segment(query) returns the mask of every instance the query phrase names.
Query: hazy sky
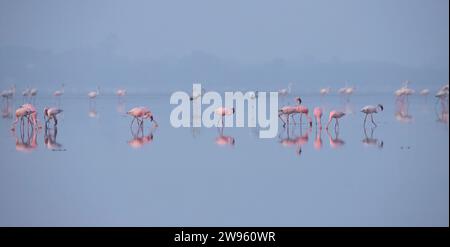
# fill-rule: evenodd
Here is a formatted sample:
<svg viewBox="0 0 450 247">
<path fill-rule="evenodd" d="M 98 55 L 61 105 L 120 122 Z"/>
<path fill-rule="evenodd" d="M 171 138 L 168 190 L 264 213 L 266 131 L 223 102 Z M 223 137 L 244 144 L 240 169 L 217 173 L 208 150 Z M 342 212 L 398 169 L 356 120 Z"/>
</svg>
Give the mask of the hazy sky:
<svg viewBox="0 0 450 247">
<path fill-rule="evenodd" d="M 444 67 L 448 66 L 449 55 L 449 0 L 338 0 L 284 1 L 240 0 L 214 1 L 208 0 L 170 1 L 118 1 L 106 0 L 86 1 L 50 0 L 34 1 L 0 0 L 0 45 L 28 46 L 34 48 L 62 51 L 82 47 L 94 47 L 108 43 L 113 44 L 117 53 L 132 58 L 144 58 L 181 57 L 193 51 L 203 51 L 225 58 L 241 62 L 260 62 L 276 58 L 301 59 L 356 61 L 369 60 L 397 63 L 402 65 Z"/>
</svg>

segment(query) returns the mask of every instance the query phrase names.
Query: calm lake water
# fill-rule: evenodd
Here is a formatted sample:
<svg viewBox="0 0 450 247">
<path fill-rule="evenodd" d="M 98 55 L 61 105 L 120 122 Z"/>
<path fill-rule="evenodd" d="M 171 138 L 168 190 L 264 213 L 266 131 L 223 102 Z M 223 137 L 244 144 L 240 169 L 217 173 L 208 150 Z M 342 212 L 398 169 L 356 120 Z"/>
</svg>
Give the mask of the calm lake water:
<svg viewBox="0 0 450 247">
<path fill-rule="evenodd" d="M 122 104 L 113 96 L 101 96 L 92 104 L 83 96 L 63 95 L 60 104 L 64 111 L 59 120 L 57 132 L 40 130 L 34 137 L 17 129 L 15 133 L 10 131 L 12 118 L 0 118 L 0 226 L 449 226 L 449 134 L 448 115 L 442 115 L 440 105 L 436 105 L 434 97 L 411 96 L 408 105 L 399 106 L 392 95 L 353 95 L 348 103 L 338 96 L 303 96 L 303 103 L 311 107 L 322 105 L 325 110 L 324 123 L 331 108 L 344 110 L 350 113 L 341 120 L 338 137 L 334 130 L 317 132 L 316 127 L 309 130 L 307 125 L 289 126 L 289 136 L 280 124 L 280 135 L 272 139 L 259 139 L 257 128 L 225 128 L 222 139 L 216 128 L 172 128 L 169 122 L 169 115 L 174 106 L 169 104 L 169 94 L 165 95 L 127 96 Z M 160 126 L 151 132 L 147 121 L 142 136 L 133 136 L 130 127 L 131 118 L 120 112 L 141 105 L 150 106 Z M 370 123 L 363 129 L 363 114 L 358 111 L 363 105 L 383 103 L 386 110 L 374 116 L 379 127 L 372 129 Z M 41 122 L 43 106 L 58 104 L 54 98 L 37 97 L 36 102 Z M 22 98 L 16 97 L 14 109 L 22 102 Z"/>
</svg>

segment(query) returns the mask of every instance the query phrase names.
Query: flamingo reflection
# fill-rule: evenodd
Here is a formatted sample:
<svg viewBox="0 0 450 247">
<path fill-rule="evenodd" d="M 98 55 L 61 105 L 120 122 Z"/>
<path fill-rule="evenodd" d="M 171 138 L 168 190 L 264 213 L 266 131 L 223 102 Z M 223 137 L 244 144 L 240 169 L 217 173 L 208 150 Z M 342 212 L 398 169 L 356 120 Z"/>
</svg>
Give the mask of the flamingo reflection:
<svg viewBox="0 0 450 247">
<path fill-rule="evenodd" d="M 280 138 L 280 143 L 285 147 L 296 147 L 296 153 L 299 157 L 301 155 L 303 146 L 308 143 L 309 139 L 309 135 L 312 131 L 312 127 L 309 127 L 307 131 L 303 135 L 302 132 L 301 134 L 302 130 L 300 125 L 300 135 L 296 136 L 295 135 L 294 133 L 290 133 L 294 135 L 291 137 L 290 135 L 289 126 L 285 128 L 286 132 L 286 138 L 281 138 L 281 135 Z"/>
<path fill-rule="evenodd" d="M 223 134 L 224 127 L 223 126 L 219 128 L 218 127 L 219 136 L 216 137 L 215 142 L 217 145 L 222 146 L 234 146 L 235 144 L 235 138 L 231 136 L 227 136 Z"/>
<path fill-rule="evenodd" d="M 62 150 L 63 145 L 57 142 L 57 135 L 58 131 L 57 126 L 52 127 L 54 128 L 50 128 L 46 127 L 45 129 L 44 136 L 44 143 L 47 149 L 54 151 L 58 150 Z"/>
<path fill-rule="evenodd" d="M 339 129 L 336 125 L 335 128 L 335 137 L 333 137 L 328 128 L 327 131 L 326 129 L 329 139 L 330 147 L 334 149 L 337 149 L 345 145 L 345 144 L 344 140 L 340 139 L 339 136 Z"/>
<path fill-rule="evenodd" d="M 136 149 L 141 148 L 145 145 L 150 143 L 153 142 L 154 138 L 154 134 L 153 133 L 155 129 L 156 131 L 157 126 L 152 126 L 150 129 L 149 133 L 146 135 L 144 135 L 144 130 L 143 125 L 138 125 L 138 128 L 135 130 L 131 129 L 132 139 L 131 139 L 127 142 L 129 146 Z"/>
<path fill-rule="evenodd" d="M 19 134 L 19 136 L 17 136 L 15 130 L 11 130 L 12 133 L 16 140 L 15 142 L 16 150 L 17 151 L 22 152 L 29 153 L 36 149 L 38 147 L 37 140 L 37 130 L 33 128 L 30 128 L 26 130 L 24 129 L 20 129 Z"/>
<path fill-rule="evenodd" d="M 404 123 L 408 123 L 412 122 L 413 118 L 410 114 L 409 111 L 409 101 L 407 100 L 401 99 L 397 99 L 396 104 L 396 108 L 395 117 L 397 121 Z"/>
<path fill-rule="evenodd" d="M 365 147 L 366 146 L 370 147 L 370 146 L 379 148 L 382 149 L 384 144 L 383 141 L 373 137 L 374 133 L 374 131 L 376 128 L 376 126 L 374 126 L 370 128 L 370 138 L 369 135 L 367 133 L 367 129 L 368 128 L 364 127 L 364 133 L 365 137 L 362 141 Z"/>
<path fill-rule="evenodd" d="M 322 128 L 316 128 L 315 133 L 314 147 L 316 150 L 320 150 L 322 148 L 323 144 L 321 136 Z"/>
</svg>

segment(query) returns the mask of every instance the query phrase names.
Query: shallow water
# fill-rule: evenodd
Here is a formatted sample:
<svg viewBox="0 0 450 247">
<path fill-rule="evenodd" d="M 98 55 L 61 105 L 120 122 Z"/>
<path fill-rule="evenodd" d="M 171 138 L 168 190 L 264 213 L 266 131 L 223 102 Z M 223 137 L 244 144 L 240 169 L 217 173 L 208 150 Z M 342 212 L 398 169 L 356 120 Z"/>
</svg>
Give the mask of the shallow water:
<svg viewBox="0 0 450 247">
<path fill-rule="evenodd" d="M 307 124 L 289 126 L 289 140 L 280 123 L 280 137 L 272 139 L 259 139 L 255 128 L 226 128 L 220 140 L 217 128 L 174 128 L 170 126 L 169 115 L 172 108 L 168 95 L 127 96 L 122 106 L 116 98 L 104 96 L 91 103 L 84 97 L 66 96 L 60 102 L 64 112 L 60 117 L 57 132 L 40 130 L 34 138 L 23 130 L 10 131 L 13 118 L 0 119 L 0 146 L 1 150 L 0 181 L 0 226 L 449 226 L 449 137 L 448 112 L 441 121 L 440 107 L 433 97 L 411 97 L 402 110 L 404 114 L 396 114 L 399 110 L 392 95 L 354 95 L 348 102 L 336 96 L 304 96 L 303 103 L 310 106 L 322 105 L 327 113 L 331 108 L 353 111 L 341 120 L 338 137 L 331 128 L 331 140 L 325 128 L 319 134 L 315 127 L 309 130 Z M 150 124 L 146 123 L 144 136 L 134 139 L 130 129 L 131 119 L 119 112 L 140 105 L 150 106 L 160 126 L 150 133 Z M 372 129 L 369 121 L 365 132 L 363 126 L 363 115 L 358 111 L 363 105 L 383 103 L 386 109 L 374 117 L 379 127 Z M 36 105 L 41 113 L 43 106 L 57 104 L 54 98 L 36 98 Z M 15 107 L 23 100 L 19 98 L 15 100 Z M 321 135 L 321 142 L 316 138 L 316 134 Z"/>
</svg>

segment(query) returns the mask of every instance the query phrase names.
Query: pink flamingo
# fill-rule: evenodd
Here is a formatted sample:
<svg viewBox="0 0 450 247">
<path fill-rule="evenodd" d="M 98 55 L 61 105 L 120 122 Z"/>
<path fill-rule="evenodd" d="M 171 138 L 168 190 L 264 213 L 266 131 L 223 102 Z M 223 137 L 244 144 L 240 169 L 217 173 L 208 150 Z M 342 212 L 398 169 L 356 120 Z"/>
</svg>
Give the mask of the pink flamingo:
<svg viewBox="0 0 450 247">
<path fill-rule="evenodd" d="M 278 116 L 283 123 L 283 127 L 285 127 L 289 122 L 289 116 L 296 113 L 296 106 L 283 106 L 280 110 L 279 108 L 279 112 Z M 286 116 L 286 121 L 283 120 L 281 116 Z"/>
<path fill-rule="evenodd" d="M 291 116 L 295 124 L 294 114 L 299 114 L 300 116 L 300 124 L 304 113 L 307 116 L 309 123 L 310 126 L 312 126 L 312 121 L 309 115 L 309 110 L 306 106 L 301 105 L 302 101 L 300 97 L 296 97 L 295 100 L 296 98 L 297 105 L 293 106 L 285 106 L 280 109 L 278 115 L 281 120 L 283 123 L 283 127 L 285 127 L 289 120 L 289 116 Z M 286 116 L 286 121 L 285 121 L 280 117 L 283 116 L 281 115 Z"/>
<path fill-rule="evenodd" d="M 321 118 L 323 114 L 322 108 L 318 107 L 315 107 L 313 111 L 314 116 L 316 121 L 316 126 L 318 125 L 319 128 L 322 129 Z"/>
<path fill-rule="evenodd" d="M 345 115 L 345 113 L 340 111 L 338 111 L 334 110 L 330 112 L 329 117 L 329 121 L 328 121 L 326 129 L 328 129 L 329 126 L 332 120 L 335 119 L 335 126 L 339 126 L 339 124 L 338 119 L 339 119 Z"/>
<path fill-rule="evenodd" d="M 126 95 L 126 90 L 124 89 L 119 89 L 116 91 L 116 95 L 120 97 L 122 97 Z"/>
<path fill-rule="evenodd" d="M 62 96 L 64 93 L 64 85 L 63 83 L 61 89 L 57 90 L 53 93 L 53 96 L 58 97 Z"/>
<path fill-rule="evenodd" d="M 22 105 L 22 107 L 28 109 L 31 113 L 30 112 L 30 117 L 31 123 L 32 123 L 34 127 L 40 128 L 42 127 L 38 125 L 37 111 L 35 107 L 31 104 L 27 103 L 27 104 Z"/>
<path fill-rule="evenodd" d="M 23 125 L 23 120 L 26 116 L 27 119 L 29 119 L 29 115 L 33 113 L 28 109 L 23 107 L 19 107 L 15 112 L 16 119 L 14 121 L 11 129 L 14 130 L 16 125 L 20 118 L 20 122 L 21 120 Z"/>
<path fill-rule="evenodd" d="M 235 109 L 234 107 L 232 108 L 220 107 L 216 109 L 214 111 L 216 115 L 221 116 L 222 122 L 222 126 L 224 126 L 224 120 L 225 116 L 233 115 L 235 113 Z"/>
<path fill-rule="evenodd" d="M 366 124 L 367 116 L 369 115 L 371 116 L 371 120 L 374 125 L 376 126 L 378 125 L 374 122 L 373 115 L 374 113 L 378 113 L 378 109 L 380 109 L 382 112 L 384 108 L 383 105 L 379 104 L 377 106 L 369 105 L 366 106 L 361 109 L 361 112 L 365 113 L 364 123 L 364 127 Z"/>
<path fill-rule="evenodd" d="M 49 119 L 53 119 L 54 122 L 54 126 L 57 126 L 57 115 L 64 111 L 63 110 L 55 107 L 50 107 L 52 108 L 45 107 L 44 109 L 44 113 L 45 125 L 47 128 L 47 123 L 51 120 Z"/>
<path fill-rule="evenodd" d="M 302 121 L 302 116 L 305 115 L 306 115 L 310 128 L 312 125 L 312 120 L 310 116 L 309 115 L 309 109 L 305 106 L 301 105 L 297 105 L 295 109 L 296 113 L 298 113 L 300 116 L 300 125 Z"/>
<path fill-rule="evenodd" d="M 100 93 L 99 88 L 98 86 L 96 91 L 91 91 L 87 93 L 89 94 L 87 94 L 90 99 L 92 100 L 95 99 Z"/>
<path fill-rule="evenodd" d="M 133 124 L 135 120 L 137 120 L 140 127 L 143 123 L 144 119 L 148 119 L 156 126 L 158 126 L 157 122 L 154 119 L 153 114 L 148 108 L 144 107 L 140 106 L 142 107 L 137 107 L 133 108 L 127 112 L 128 115 L 133 116 L 133 121 L 132 119 L 131 125 Z"/>
</svg>

